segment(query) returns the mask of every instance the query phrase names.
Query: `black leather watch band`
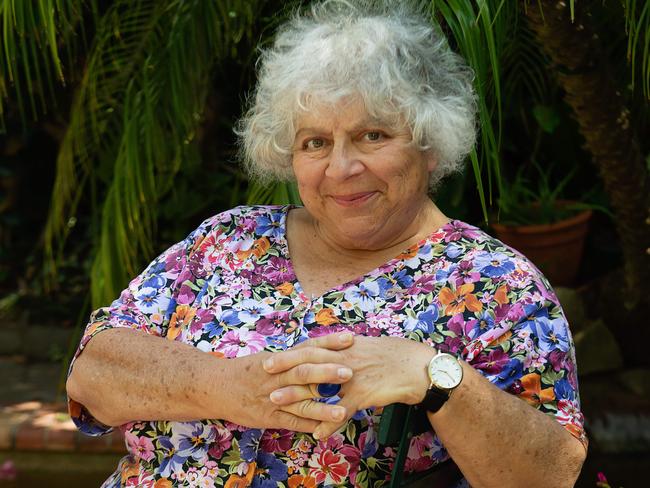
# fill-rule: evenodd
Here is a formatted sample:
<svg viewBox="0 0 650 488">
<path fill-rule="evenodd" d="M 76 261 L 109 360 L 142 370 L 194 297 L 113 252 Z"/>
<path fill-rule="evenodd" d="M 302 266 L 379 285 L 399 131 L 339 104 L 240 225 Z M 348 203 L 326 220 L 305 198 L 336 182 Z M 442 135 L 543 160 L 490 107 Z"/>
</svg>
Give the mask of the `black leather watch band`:
<svg viewBox="0 0 650 488">
<path fill-rule="evenodd" d="M 423 400 L 419 405 L 422 408 L 430 412 L 434 413 L 438 411 L 450 397 L 450 393 L 446 391 L 433 387 L 430 387 L 427 391 Z"/>
</svg>

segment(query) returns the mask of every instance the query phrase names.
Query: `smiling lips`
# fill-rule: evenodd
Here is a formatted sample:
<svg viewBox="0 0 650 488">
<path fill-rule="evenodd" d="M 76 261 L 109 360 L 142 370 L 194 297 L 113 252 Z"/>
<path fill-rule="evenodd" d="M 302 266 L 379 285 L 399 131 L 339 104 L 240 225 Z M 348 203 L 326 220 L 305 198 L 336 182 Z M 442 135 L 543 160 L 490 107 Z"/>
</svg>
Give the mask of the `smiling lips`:
<svg viewBox="0 0 650 488">
<path fill-rule="evenodd" d="M 361 205 L 371 198 L 376 192 L 374 191 L 367 192 L 363 192 L 351 194 L 339 195 L 332 195 L 331 198 L 339 205 L 346 207 L 350 207 L 357 206 Z"/>
</svg>

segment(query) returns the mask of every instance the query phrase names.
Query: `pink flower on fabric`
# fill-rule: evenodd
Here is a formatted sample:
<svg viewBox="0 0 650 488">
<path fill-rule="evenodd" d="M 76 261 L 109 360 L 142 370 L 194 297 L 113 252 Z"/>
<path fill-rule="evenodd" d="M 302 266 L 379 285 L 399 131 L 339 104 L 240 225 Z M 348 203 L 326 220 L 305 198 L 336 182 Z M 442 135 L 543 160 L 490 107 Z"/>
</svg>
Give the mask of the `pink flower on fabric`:
<svg viewBox="0 0 650 488">
<path fill-rule="evenodd" d="M 225 357 L 232 358 L 246 356 L 256 353 L 262 350 L 266 344 L 265 337 L 257 332 L 244 329 L 229 330 L 222 338 L 216 350 L 223 353 Z"/>
<path fill-rule="evenodd" d="M 260 446 L 263 451 L 272 453 L 277 452 L 286 452 L 292 445 L 293 437 L 294 433 L 288 430 L 282 429 L 267 429 L 262 436 L 260 442 Z"/>
<path fill-rule="evenodd" d="M 315 478 L 317 484 L 324 484 L 329 485 L 342 483 L 348 476 L 350 465 L 342 454 L 331 451 L 328 449 L 318 453 L 316 453 L 310 458 L 309 463 L 310 468 L 309 475 Z"/>
<path fill-rule="evenodd" d="M 219 459 L 223 454 L 226 451 L 231 447 L 233 434 L 232 436 L 231 431 L 224 426 L 220 424 L 215 424 L 214 427 L 216 434 L 215 438 L 212 442 L 208 451 L 209 456 L 213 458 Z"/>
<path fill-rule="evenodd" d="M 124 432 L 126 442 L 127 442 L 129 451 L 138 457 L 146 461 L 151 461 L 154 457 L 154 447 L 150 438 L 142 436 L 140 438 L 129 431 Z"/>
</svg>

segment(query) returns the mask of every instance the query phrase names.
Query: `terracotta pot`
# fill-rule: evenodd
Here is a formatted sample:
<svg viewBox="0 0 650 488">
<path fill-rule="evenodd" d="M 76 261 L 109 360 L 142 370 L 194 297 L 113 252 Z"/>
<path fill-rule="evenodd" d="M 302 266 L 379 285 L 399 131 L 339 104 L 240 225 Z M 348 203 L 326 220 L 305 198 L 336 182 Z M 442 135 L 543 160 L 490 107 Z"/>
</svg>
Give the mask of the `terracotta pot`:
<svg viewBox="0 0 650 488">
<path fill-rule="evenodd" d="M 497 238 L 519 251 L 532 261 L 544 274 L 553 285 L 568 286 L 573 284 L 580 264 L 584 246 L 584 242 L 588 227 L 588 222 L 592 214 L 592 210 L 586 210 L 570 218 L 551 224 L 515 226 L 498 224 L 491 224 Z"/>
</svg>

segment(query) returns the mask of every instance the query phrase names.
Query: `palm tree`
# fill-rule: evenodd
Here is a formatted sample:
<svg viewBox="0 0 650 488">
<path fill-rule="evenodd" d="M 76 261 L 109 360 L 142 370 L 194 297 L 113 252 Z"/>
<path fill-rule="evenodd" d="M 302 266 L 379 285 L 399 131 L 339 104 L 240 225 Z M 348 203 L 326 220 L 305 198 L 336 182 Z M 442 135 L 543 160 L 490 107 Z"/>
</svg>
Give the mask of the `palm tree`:
<svg viewBox="0 0 650 488">
<path fill-rule="evenodd" d="M 255 46 L 268 40 L 269 34 L 296 2 L 265 0 L 82 0 L 43 0 L 39 2 L 0 1 L 3 49 L 0 55 L 0 121 L 3 113 L 3 99 L 16 101 L 17 110 L 26 120 L 37 116 L 51 104 L 54 80 L 73 80 L 76 88 L 68 122 L 59 151 L 51 210 L 44 237 L 50 272 L 54 272 L 79 206 L 83 200 L 91 201 L 95 241 L 91 277 L 92 301 L 96 306 L 111 300 L 152 254 L 160 203 L 173 187 L 176 178 L 200 162 L 199 141 L 215 68 L 234 58 L 253 64 Z M 585 6 L 576 2 L 513 2 L 505 0 L 432 0 L 426 3 L 432 16 L 476 72 L 476 88 L 480 96 L 480 144 L 470 159 L 485 217 L 501 188 L 502 150 L 508 136 L 503 129 L 503 104 L 524 86 L 528 93 L 541 95 L 557 78 L 549 71 L 548 56 L 600 172 L 616 215 L 625 261 L 628 301 L 632 304 L 650 295 L 646 252 L 649 227 L 645 219 L 648 206 L 647 170 L 643 166 L 642 147 L 635 135 L 635 119 L 628 116 L 614 82 L 607 79 L 604 66 L 597 63 L 588 14 L 602 8 L 599 1 Z M 627 31 L 606 34 L 629 41 L 629 77 L 644 97 L 637 111 L 647 115 L 650 92 L 650 7 L 626 0 L 621 9 Z M 296 200 L 295 188 L 285 184 L 267 188 L 251 185 L 249 194 L 256 202 Z M 86 61 L 78 82 L 70 68 L 78 58 Z"/>
</svg>

